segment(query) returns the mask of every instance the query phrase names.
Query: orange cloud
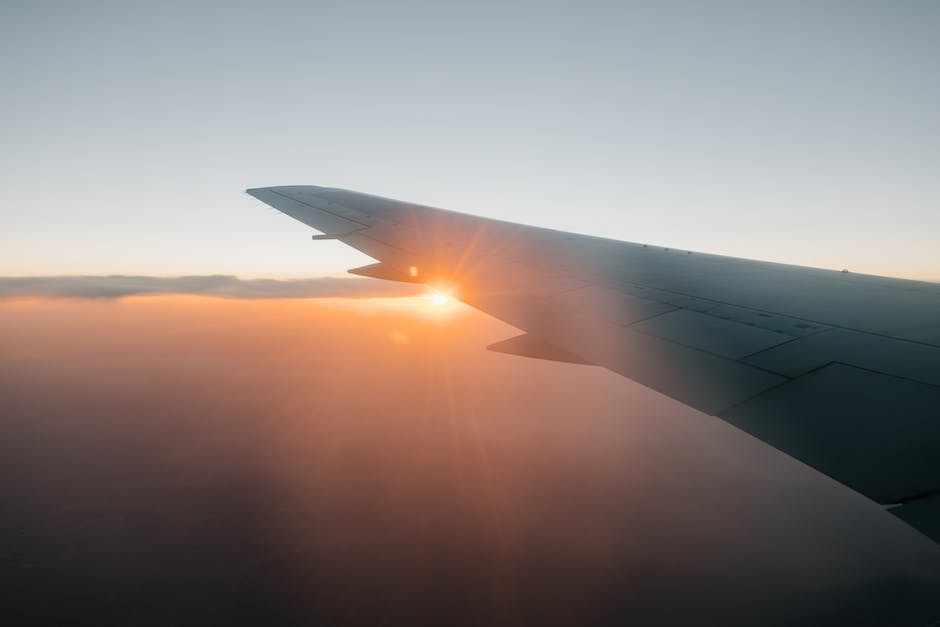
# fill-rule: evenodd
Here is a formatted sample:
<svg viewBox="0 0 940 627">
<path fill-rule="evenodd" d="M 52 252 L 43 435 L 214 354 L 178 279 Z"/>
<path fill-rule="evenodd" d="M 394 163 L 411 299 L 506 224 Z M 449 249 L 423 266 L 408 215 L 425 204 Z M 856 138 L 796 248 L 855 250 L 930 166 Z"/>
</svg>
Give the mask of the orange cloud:
<svg viewBox="0 0 940 627">
<path fill-rule="evenodd" d="M 770 592 L 787 601 L 772 607 L 784 621 L 797 622 L 861 587 L 865 593 L 850 609 L 871 617 L 915 573 L 930 572 L 930 557 L 907 529 L 863 500 L 729 427 L 596 368 L 523 359 L 487 352 L 482 347 L 515 334 L 514 329 L 459 304 L 435 307 L 425 298 L 230 299 L 186 294 L 83 301 L 56 299 L 0 302 L 0 486 L 5 490 L 7 614 L 35 624 L 161 622 L 319 624 L 527 624 L 599 622 L 610 617 L 633 624 L 697 622 L 704 612 L 724 623 L 763 624 Z M 907 587 L 905 611 L 922 606 L 932 589 Z"/>
</svg>

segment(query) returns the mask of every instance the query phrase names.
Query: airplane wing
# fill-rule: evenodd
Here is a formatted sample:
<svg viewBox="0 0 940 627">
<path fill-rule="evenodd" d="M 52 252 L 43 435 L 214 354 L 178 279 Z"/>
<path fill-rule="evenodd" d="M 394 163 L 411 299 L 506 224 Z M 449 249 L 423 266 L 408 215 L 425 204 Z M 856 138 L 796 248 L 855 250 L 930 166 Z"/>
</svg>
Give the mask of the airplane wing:
<svg viewBox="0 0 940 627">
<path fill-rule="evenodd" d="M 716 415 L 871 498 L 931 538 L 940 541 L 940 285 L 733 258 L 575 234 L 476 217 L 340 189 L 309 186 L 282 186 L 246 190 L 249 194 L 323 233 L 314 239 L 337 239 L 378 261 L 350 272 L 377 278 L 422 283 L 453 291 L 457 298 L 520 329 L 524 333 L 488 347 L 504 353 L 602 366 L 706 413 Z"/>
</svg>

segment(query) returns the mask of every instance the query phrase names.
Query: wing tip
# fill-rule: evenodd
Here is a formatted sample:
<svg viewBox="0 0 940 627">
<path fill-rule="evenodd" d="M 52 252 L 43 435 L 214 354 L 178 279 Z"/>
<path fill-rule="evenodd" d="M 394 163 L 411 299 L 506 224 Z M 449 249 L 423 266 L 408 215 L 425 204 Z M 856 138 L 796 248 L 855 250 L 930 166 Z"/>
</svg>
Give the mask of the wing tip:
<svg viewBox="0 0 940 627">
<path fill-rule="evenodd" d="M 266 193 L 277 192 L 280 190 L 285 190 L 293 186 L 267 186 L 265 187 L 260 187 L 248 188 L 244 190 L 246 194 L 250 195 L 254 197 L 259 198 Z"/>
<path fill-rule="evenodd" d="M 300 191 L 313 192 L 330 189 L 335 189 L 322 186 L 306 185 L 280 185 L 276 186 L 272 186 L 248 188 L 243 191 L 248 194 L 255 197 L 266 192 L 281 192 Z"/>
</svg>

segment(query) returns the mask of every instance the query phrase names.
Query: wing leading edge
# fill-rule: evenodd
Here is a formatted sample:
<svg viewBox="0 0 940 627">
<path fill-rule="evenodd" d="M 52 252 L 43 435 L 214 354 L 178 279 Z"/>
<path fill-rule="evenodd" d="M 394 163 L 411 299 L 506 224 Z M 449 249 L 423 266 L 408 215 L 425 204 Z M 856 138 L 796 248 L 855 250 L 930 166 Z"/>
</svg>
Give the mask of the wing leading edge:
<svg viewBox="0 0 940 627">
<path fill-rule="evenodd" d="M 249 194 L 302 222 L 367 254 L 379 263 L 351 271 L 364 276 L 449 286 L 461 300 L 522 330 L 523 335 L 490 347 L 501 352 L 603 366 L 704 412 L 718 416 L 868 496 L 933 539 L 940 541 L 940 285 L 709 255 L 574 234 L 466 215 L 334 188 L 307 186 L 282 186 L 247 190 Z"/>
</svg>

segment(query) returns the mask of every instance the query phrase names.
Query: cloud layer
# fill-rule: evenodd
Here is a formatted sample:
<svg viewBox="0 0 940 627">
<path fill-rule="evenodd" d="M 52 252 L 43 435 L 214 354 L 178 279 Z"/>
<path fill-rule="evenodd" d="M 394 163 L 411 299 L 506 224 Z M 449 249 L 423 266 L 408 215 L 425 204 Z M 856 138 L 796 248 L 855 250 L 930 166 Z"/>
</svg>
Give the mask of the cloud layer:
<svg viewBox="0 0 940 627">
<path fill-rule="evenodd" d="M 139 295 L 160 294 L 186 294 L 248 299 L 336 297 L 404 296 L 417 293 L 417 288 L 412 285 L 357 278 L 331 277 L 280 280 L 272 279 L 243 279 L 228 275 L 202 275 L 171 277 L 110 275 L 98 276 L 0 277 L 0 299 L 31 298 L 110 299 Z"/>
<path fill-rule="evenodd" d="M 118 307 L 101 298 L 0 305 L 0 479 L 6 624 L 341 625 L 411 624 L 470 625 L 865 625 L 926 624 L 936 613 L 939 554 L 911 529 L 866 500 L 732 427 L 599 369 L 495 354 L 482 348 L 516 331 L 480 312 L 436 320 L 420 315 L 420 307 L 359 301 L 139 298 Z M 336 279 L 331 283 L 383 287 L 381 282 Z"/>
</svg>

